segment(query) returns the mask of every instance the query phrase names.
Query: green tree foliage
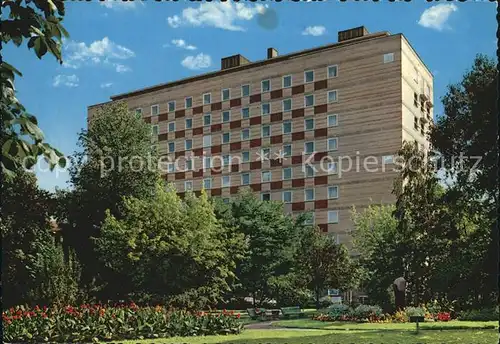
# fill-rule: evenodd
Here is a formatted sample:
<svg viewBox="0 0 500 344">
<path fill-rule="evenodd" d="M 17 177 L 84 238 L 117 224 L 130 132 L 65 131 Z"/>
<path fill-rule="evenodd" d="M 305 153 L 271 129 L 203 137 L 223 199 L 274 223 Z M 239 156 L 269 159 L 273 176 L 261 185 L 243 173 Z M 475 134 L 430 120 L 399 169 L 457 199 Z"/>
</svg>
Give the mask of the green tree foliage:
<svg viewBox="0 0 500 344">
<path fill-rule="evenodd" d="M 64 166 L 66 162 L 61 152 L 53 148 L 49 144 L 45 143 L 43 133 L 39 128 L 36 117 L 26 112 L 26 110 L 16 97 L 14 84 L 16 75 L 21 76 L 20 72 L 14 67 L 3 60 L 0 55 L 0 70 L 1 94 L 0 111 L 2 115 L 2 133 L 0 141 L 2 148 L 2 171 L 10 174 L 22 167 L 29 168 L 35 164 L 39 156 L 43 156 L 49 163 L 51 169 L 57 165 Z M 62 64 L 61 50 L 62 38 L 69 35 L 61 24 L 64 14 L 64 2 L 60 0 L 17 1 L 5 0 L 2 4 L 2 12 L 8 15 L 7 19 L 2 19 L 1 32 L 2 42 L 6 44 L 11 42 L 19 47 L 26 38 L 28 48 L 33 49 L 38 58 L 42 58 L 48 51 Z"/>
<path fill-rule="evenodd" d="M 102 227 L 100 236 L 96 241 L 100 259 L 114 272 L 130 282 L 125 293 L 135 293 L 142 296 L 144 300 L 169 304 L 191 308 L 198 308 L 218 302 L 225 292 L 229 291 L 235 277 L 236 260 L 240 257 L 240 247 L 243 238 L 232 230 L 224 227 L 216 218 L 213 206 L 208 200 L 204 191 L 198 198 L 189 192 L 183 202 L 170 185 L 166 191 L 163 183 L 158 183 L 154 197 L 150 199 L 139 199 L 128 196 L 125 200 L 125 216 L 120 220 L 109 213 Z"/>
<path fill-rule="evenodd" d="M 307 227 L 301 234 L 299 246 L 296 255 L 297 262 L 295 266 L 295 270 L 303 279 L 308 289 L 313 291 L 316 304 L 316 308 L 320 309 L 320 299 L 324 291 L 329 288 L 334 288 L 344 290 L 352 289 L 356 284 L 357 274 L 357 270 L 354 263 L 350 258 L 349 254 L 346 248 L 342 245 L 337 244 L 334 237 L 321 233 L 317 228 L 311 227 Z"/>
<path fill-rule="evenodd" d="M 73 163 L 69 169 L 70 179 L 73 189 L 70 193 L 60 193 L 60 218 L 68 224 L 63 228 L 65 242 L 75 249 L 78 256 L 83 264 L 83 277 L 86 283 L 98 275 L 112 288 L 120 288 L 121 281 L 111 277 L 105 278 L 93 251 L 93 247 L 90 237 L 98 237 L 100 226 L 106 215 L 108 208 L 113 216 L 119 218 L 123 217 L 123 197 L 152 198 L 158 178 L 158 159 L 155 151 L 151 149 L 151 126 L 134 116 L 124 103 L 111 103 L 97 110 L 88 123 L 88 128 L 80 133 L 78 142 L 82 150 L 74 154 Z"/>
<path fill-rule="evenodd" d="M 19 170 L 12 179 L 8 179 L 4 183 L 1 226 L 2 234 L 2 266 L 3 302 L 6 306 L 25 303 L 39 303 L 46 304 L 72 302 L 79 296 L 78 285 L 78 264 L 75 260 L 71 259 L 70 263 L 64 260 L 64 255 L 61 247 L 55 242 L 50 230 L 49 220 L 51 212 L 51 199 L 48 193 L 37 188 L 35 176 L 31 173 Z"/>
<path fill-rule="evenodd" d="M 245 295 L 251 295 L 255 301 L 263 302 L 273 297 L 272 293 L 271 278 L 288 274 L 291 270 L 299 231 L 303 225 L 295 220 L 290 216 L 284 214 L 283 206 L 280 202 L 261 201 L 248 189 L 243 189 L 230 204 L 225 213 L 226 222 L 237 229 L 243 235 L 248 246 L 244 258 L 239 261 L 236 274 L 241 287 L 238 291 Z"/>
</svg>

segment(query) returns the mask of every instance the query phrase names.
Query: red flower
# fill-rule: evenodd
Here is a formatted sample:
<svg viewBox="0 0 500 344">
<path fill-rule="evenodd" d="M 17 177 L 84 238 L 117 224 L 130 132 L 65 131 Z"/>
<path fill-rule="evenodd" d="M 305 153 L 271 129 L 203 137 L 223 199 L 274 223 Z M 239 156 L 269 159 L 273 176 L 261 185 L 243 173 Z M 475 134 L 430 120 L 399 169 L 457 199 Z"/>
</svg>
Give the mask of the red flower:
<svg viewBox="0 0 500 344">
<path fill-rule="evenodd" d="M 241 315 L 239 312 L 236 316 L 238 320 L 239 318 L 240 320 Z"/>
</svg>

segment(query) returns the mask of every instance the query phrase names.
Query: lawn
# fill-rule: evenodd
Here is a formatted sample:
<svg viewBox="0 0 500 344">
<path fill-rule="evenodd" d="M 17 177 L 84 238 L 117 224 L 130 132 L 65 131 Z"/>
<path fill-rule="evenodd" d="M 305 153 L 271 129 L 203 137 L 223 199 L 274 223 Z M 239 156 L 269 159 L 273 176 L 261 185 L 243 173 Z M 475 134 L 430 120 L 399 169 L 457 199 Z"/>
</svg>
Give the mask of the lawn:
<svg viewBox="0 0 500 344">
<path fill-rule="evenodd" d="M 202 344 L 206 343 L 243 344 L 261 344 L 265 343 L 280 344 L 303 344 L 307 343 L 324 344 L 394 344 L 398 343 L 413 344 L 424 344 L 431 343 L 450 344 L 463 343 L 488 344 L 498 342 L 498 334 L 496 330 L 461 330 L 439 331 L 422 331 L 417 335 L 412 331 L 362 330 L 339 331 L 333 330 L 277 330 L 246 330 L 239 335 L 196 337 L 177 337 L 165 339 L 121 341 L 120 343 L 133 344 Z"/>
<path fill-rule="evenodd" d="M 273 325 L 279 327 L 310 329 L 335 330 L 394 330 L 399 331 L 414 330 L 416 326 L 414 323 L 361 323 L 339 322 L 324 322 L 307 319 L 300 319 L 296 320 L 285 320 L 273 322 Z M 420 323 L 420 329 L 425 330 L 441 330 L 480 329 L 493 329 L 498 328 L 498 321 L 492 321 L 475 322 L 471 321 L 450 321 L 448 322 L 430 322 Z"/>
</svg>

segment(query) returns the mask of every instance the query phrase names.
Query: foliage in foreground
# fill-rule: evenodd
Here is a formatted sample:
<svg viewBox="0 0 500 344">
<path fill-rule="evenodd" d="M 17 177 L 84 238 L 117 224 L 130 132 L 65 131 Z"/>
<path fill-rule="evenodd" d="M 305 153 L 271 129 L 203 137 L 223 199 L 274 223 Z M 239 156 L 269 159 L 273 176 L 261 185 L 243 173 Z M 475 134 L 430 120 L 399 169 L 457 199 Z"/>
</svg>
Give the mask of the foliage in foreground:
<svg viewBox="0 0 500 344">
<path fill-rule="evenodd" d="M 21 307 L 12 308 L 2 313 L 3 327 L 3 339 L 7 342 L 37 343 L 42 342 L 92 342 L 104 340 L 112 340 L 156 338 L 179 336 L 195 336 L 225 334 L 237 334 L 241 332 L 243 326 L 239 319 L 240 315 L 232 312 L 212 313 L 180 311 L 172 311 L 160 306 L 152 307 L 139 307 L 133 303 L 126 305 L 117 305 L 113 307 L 108 307 L 100 305 L 82 305 L 78 307 L 67 306 L 63 307 L 34 307 L 33 309 Z"/>
</svg>

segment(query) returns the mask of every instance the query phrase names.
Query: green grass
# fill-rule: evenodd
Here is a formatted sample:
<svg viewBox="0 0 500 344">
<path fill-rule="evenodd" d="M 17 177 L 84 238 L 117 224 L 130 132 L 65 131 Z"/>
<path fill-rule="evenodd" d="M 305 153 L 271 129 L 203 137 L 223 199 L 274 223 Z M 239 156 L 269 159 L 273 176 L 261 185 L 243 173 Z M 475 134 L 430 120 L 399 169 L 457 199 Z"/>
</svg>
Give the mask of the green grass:
<svg viewBox="0 0 500 344">
<path fill-rule="evenodd" d="M 412 323 L 361 323 L 339 322 L 324 322 L 308 319 L 298 319 L 296 320 L 284 320 L 273 322 L 274 326 L 290 328 L 316 329 L 329 330 L 394 330 L 398 331 L 411 330 L 415 330 L 416 324 Z M 466 321 L 452 321 L 448 322 L 426 322 L 420 324 L 420 329 L 425 330 L 438 330 L 442 329 L 449 330 L 453 329 L 457 330 L 464 329 L 493 329 L 498 328 L 498 322 L 494 321 L 484 321 L 480 322 Z"/>
<path fill-rule="evenodd" d="M 145 340 L 120 341 L 120 343 L 133 344 L 157 344 L 161 343 L 166 344 L 200 344 L 204 343 L 245 344 L 261 344 L 265 343 L 280 344 L 302 344 L 306 343 L 325 344 L 376 344 L 418 344 L 436 343 L 443 344 L 467 344 L 471 343 L 478 344 L 486 344 L 498 342 L 498 335 L 496 330 L 461 330 L 439 331 L 421 331 L 418 335 L 411 331 L 396 331 L 376 330 L 372 331 L 354 330 L 350 331 L 320 330 L 304 330 L 246 330 L 239 335 L 196 337 L 177 337 L 165 339 Z"/>
</svg>

